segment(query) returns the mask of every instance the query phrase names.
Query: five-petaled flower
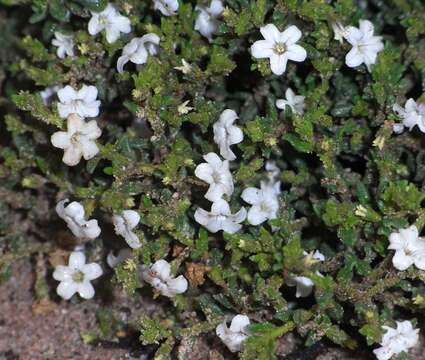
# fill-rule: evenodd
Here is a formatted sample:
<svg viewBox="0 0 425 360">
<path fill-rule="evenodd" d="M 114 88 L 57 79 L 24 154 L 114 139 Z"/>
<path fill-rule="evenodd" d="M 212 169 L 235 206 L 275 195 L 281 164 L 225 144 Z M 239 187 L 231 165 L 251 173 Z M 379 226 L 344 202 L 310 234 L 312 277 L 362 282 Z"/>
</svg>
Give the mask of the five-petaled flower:
<svg viewBox="0 0 425 360">
<path fill-rule="evenodd" d="M 216 327 L 216 334 L 223 342 L 231 352 L 237 352 L 242 350 L 243 343 L 249 336 L 248 326 L 250 325 L 250 319 L 245 315 L 236 315 L 232 320 L 229 329 L 225 321 Z"/>
<path fill-rule="evenodd" d="M 94 119 L 86 123 L 82 118 L 75 114 L 70 114 L 67 120 L 67 131 L 59 131 L 54 133 L 51 137 L 52 144 L 56 147 L 65 150 L 62 160 L 67 166 L 74 166 L 78 164 L 83 156 L 85 160 L 89 160 L 92 158 L 99 152 L 99 148 L 94 140 L 98 139 L 101 135 L 101 130 Z"/>
<path fill-rule="evenodd" d="M 96 117 L 99 113 L 100 101 L 96 100 L 98 93 L 96 86 L 91 86 L 83 85 L 79 91 L 68 85 L 58 91 L 57 95 L 59 99 L 57 106 L 59 114 L 62 118 L 67 118 L 71 114 L 78 114 L 81 118 L 92 117 Z"/>
<path fill-rule="evenodd" d="M 115 229 L 116 234 L 123 236 L 125 240 L 130 247 L 134 249 L 141 247 L 140 241 L 137 235 L 132 231 L 138 224 L 140 220 L 140 215 L 136 211 L 132 210 L 125 210 L 119 215 L 113 215 L 113 222 Z"/>
<path fill-rule="evenodd" d="M 420 131 L 425 133 L 425 104 L 421 103 L 417 104 L 412 97 L 406 101 L 404 109 L 397 104 L 393 104 L 393 111 L 402 119 L 402 123 L 398 123 L 394 125 L 394 133 L 402 133 L 405 127 L 411 130 L 416 125 L 419 127 Z"/>
<path fill-rule="evenodd" d="M 285 93 L 286 99 L 278 99 L 276 102 L 276 107 L 282 110 L 283 110 L 288 106 L 291 108 L 292 112 L 299 115 L 303 115 L 305 106 L 304 102 L 305 98 L 304 96 L 296 95 L 291 88 L 288 88 Z"/>
<path fill-rule="evenodd" d="M 242 226 L 241 223 L 245 220 L 246 216 L 246 210 L 243 206 L 236 214 L 231 214 L 230 208 L 228 202 L 222 199 L 219 199 L 213 203 L 211 207 L 211 211 L 209 212 L 201 208 L 197 208 L 194 215 L 195 219 L 199 224 L 203 225 L 206 229 L 212 233 L 215 233 L 221 230 L 229 234 L 233 234 L 240 230 Z"/>
<path fill-rule="evenodd" d="M 173 297 L 177 294 L 183 293 L 187 290 L 188 286 L 188 282 L 183 275 L 176 277 L 171 277 L 171 269 L 170 265 L 167 261 L 163 260 L 159 260 L 149 267 L 145 266 L 142 270 L 142 276 L 143 280 L 150 284 L 153 288 L 164 296 L 169 297 Z"/>
<path fill-rule="evenodd" d="M 199 32 L 211 42 L 212 40 L 212 35 L 216 33 L 218 28 L 219 23 L 217 19 L 222 13 L 224 9 L 223 5 L 221 0 L 212 0 L 212 1 L 209 7 L 200 6 L 196 6 L 195 9 L 199 11 L 198 15 L 195 22 L 195 30 L 199 31 Z"/>
<path fill-rule="evenodd" d="M 230 148 L 231 145 L 237 144 L 243 142 L 243 133 L 241 129 L 237 126 L 233 125 L 235 120 L 239 118 L 235 111 L 230 109 L 225 109 L 221 114 L 218 121 L 213 125 L 214 139 L 215 143 L 219 145 L 220 149 L 220 154 L 224 159 L 229 160 L 235 160 L 236 156 L 235 155 Z"/>
<path fill-rule="evenodd" d="M 383 345 L 379 348 L 373 351 L 376 356 L 378 360 L 389 360 L 393 355 L 397 355 L 403 352 L 407 353 L 409 349 L 413 347 L 418 343 L 419 339 L 419 329 L 415 329 L 410 321 L 406 320 L 401 322 L 396 322 L 397 326 L 396 328 L 392 328 L 388 326 L 381 327 L 386 331 L 382 338 L 380 344 Z"/>
<path fill-rule="evenodd" d="M 150 33 L 145 35 L 140 38 L 134 38 L 126 45 L 124 47 L 122 51 L 122 55 L 118 58 L 117 63 L 117 69 L 119 73 L 123 72 L 123 68 L 125 64 L 129 61 L 133 63 L 138 65 L 146 63 L 149 55 L 156 55 L 158 51 L 158 47 L 160 40 L 159 36 L 153 33 Z"/>
<path fill-rule="evenodd" d="M 55 209 L 59 217 L 60 217 L 67 223 L 68 227 L 77 238 L 84 239 L 93 239 L 97 238 L 101 234 L 101 230 L 96 219 L 89 220 L 85 220 L 85 211 L 83 206 L 79 203 L 75 201 L 72 202 L 65 207 L 65 205 L 69 202 L 68 198 L 58 202 Z"/>
<path fill-rule="evenodd" d="M 60 32 L 57 31 L 53 33 L 55 37 L 56 38 L 52 39 L 52 45 L 58 47 L 56 52 L 58 57 L 64 60 L 65 56 L 74 56 L 74 47 L 73 36 L 60 33 Z"/>
<path fill-rule="evenodd" d="M 154 2 L 154 8 L 155 10 L 159 10 L 163 15 L 167 16 L 171 16 L 175 15 L 179 7 L 179 5 L 178 0 L 153 0 Z"/>
<path fill-rule="evenodd" d="M 374 26 L 369 20 L 359 20 L 359 28 L 351 26 L 345 28 L 345 38 L 353 47 L 346 56 L 345 60 L 348 67 L 356 67 L 364 63 L 370 72 L 371 64 L 375 64 L 377 58 L 377 54 L 385 48 L 381 36 L 374 36 Z"/>
<path fill-rule="evenodd" d="M 247 188 L 242 192 L 241 197 L 244 201 L 252 205 L 248 212 L 247 218 L 248 222 L 252 225 L 258 225 L 269 219 L 276 219 L 279 208 L 278 193 L 275 188 L 274 184 L 270 184 L 262 181 L 259 189 L 254 187 Z"/>
<path fill-rule="evenodd" d="M 67 301 L 77 292 L 82 298 L 87 299 L 93 298 L 95 291 L 91 283 L 91 281 L 101 276 L 103 272 L 101 267 L 96 263 L 92 263 L 86 264 L 86 258 L 83 252 L 75 251 L 70 254 L 68 262 L 68 266 L 60 265 L 56 266 L 53 276 L 54 279 L 60 282 L 57 288 L 57 294 Z"/>
<path fill-rule="evenodd" d="M 301 62 L 305 60 L 307 56 L 306 49 L 295 43 L 301 38 L 302 34 L 300 30 L 294 25 L 290 26 L 281 33 L 274 24 L 268 24 L 265 26 L 260 28 L 260 31 L 264 39 L 255 42 L 251 47 L 251 52 L 253 57 L 258 59 L 269 58 L 272 72 L 276 75 L 281 75 L 285 72 L 288 60 L 299 62 Z"/>
<path fill-rule="evenodd" d="M 106 34 L 106 39 L 108 43 L 113 43 L 120 37 L 120 33 L 130 33 L 131 29 L 131 25 L 130 20 L 126 17 L 120 14 L 113 5 L 109 3 L 103 11 L 99 12 L 91 12 L 92 16 L 88 24 L 88 30 L 90 35 L 95 35 L 104 30 L 105 30 Z"/>
<path fill-rule="evenodd" d="M 200 179 L 210 184 L 209 188 L 204 197 L 212 202 L 221 199 L 224 194 L 231 196 L 234 190 L 233 179 L 232 175 L 229 170 L 229 161 L 227 160 L 222 161 L 216 153 L 209 153 L 203 156 L 207 163 L 202 163 L 197 166 L 195 170 L 195 175 Z"/>
<path fill-rule="evenodd" d="M 417 227 L 413 225 L 408 228 L 399 230 L 399 232 L 394 232 L 390 234 L 389 239 L 390 244 L 387 249 L 395 250 L 395 254 L 393 257 L 392 261 L 395 268 L 401 271 L 405 270 L 414 264 L 418 269 L 425 270 L 425 241 L 420 238 Z"/>
</svg>

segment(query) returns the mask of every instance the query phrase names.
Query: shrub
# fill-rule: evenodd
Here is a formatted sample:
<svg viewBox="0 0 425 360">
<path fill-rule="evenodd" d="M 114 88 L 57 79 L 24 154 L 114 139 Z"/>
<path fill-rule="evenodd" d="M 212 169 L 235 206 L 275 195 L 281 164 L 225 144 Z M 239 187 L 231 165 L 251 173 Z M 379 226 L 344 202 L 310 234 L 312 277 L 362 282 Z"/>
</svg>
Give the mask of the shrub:
<svg viewBox="0 0 425 360">
<path fill-rule="evenodd" d="M 54 210 L 58 201 L 67 198 L 81 202 L 87 218 L 98 219 L 102 232 L 99 238 L 85 242 L 86 255 L 107 269 L 105 259 L 108 252 L 129 246 L 111 232 L 112 216 L 130 208 L 138 212 L 141 224 L 133 230 L 141 245 L 132 251 L 132 257 L 114 268 L 113 286 L 120 286 L 137 299 L 152 297 L 151 287 L 141 280 L 141 269 L 162 258 L 170 261 L 172 273 L 183 274 L 189 281 L 188 291 L 157 303 L 157 313 L 129 320 L 140 331 L 142 344 L 158 344 L 157 356 L 166 357 L 178 353 L 194 338 L 215 336 L 215 327 L 230 315 L 245 314 L 251 319 L 250 334 L 239 354 L 241 359 L 269 359 L 278 357 L 277 344 L 283 335 L 293 332 L 304 348 L 324 339 L 351 350 L 367 347 L 371 352 L 382 339 L 384 325 L 394 326 L 395 321 L 419 318 L 425 307 L 425 273 L 413 265 L 400 272 L 392 263 L 394 252 L 388 249 L 390 234 L 414 224 L 421 230 L 425 223 L 423 204 L 425 169 L 422 133 L 417 126 L 398 135 L 394 130 L 401 118 L 393 109 L 394 104 L 404 105 L 408 97 L 424 103 L 425 9 L 421 1 L 411 1 L 227 0 L 211 43 L 194 28 L 200 9 L 195 9 L 196 1 L 180 1 L 175 15 L 167 16 L 154 9 L 152 1 L 116 0 L 114 7 L 131 21 L 131 32 L 122 32 L 116 41 L 108 41 L 104 31 L 90 36 L 87 25 L 93 13 L 106 9 L 105 0 L 0 0 L 0 44 L 1 117 L 0 218 L 1 272 L 5 281 L 15 258 L 74 247 L 75 243 Z M 211 203 L 204 198 L 209 185 L 195 176 L 195 170 L 207 153 L 220 151 L 214 140 L 213 125 L 225 109 L 232 109 L 239 115 L 234 124 L 244 131 L 243 141 L 231 146 L 236 158 L 229 162 L 235 188 L 227 198 L 233 213 L 249 205 L 240 197 L 246 187 L 259 187 L 271 172 L 264 169 L 268 160 L 276 162 L 280 187 L 278 217 L 254 226 L 245 221 L 237 233 L 211 232 L 195 221 L 194 214 L 198 206 L 209 211 Z M 55 94 L 43 102 L 40 91 L 68 85 L 77 90 L 83 85 L 95 86 L 101 103 L 99 116 L 93 118 L 103 133 L 96 141 L 98 154 L 71 167 L 62 163 L 63 151 L 52 146 L 50 139 L 53 133 L 67 130 L 67 120 L 59 115 Z M 305 62 L 289 61 L 283 75 L 273 75 L 268 59 L 254 59 L 250 49 L 253 43 L 262 39 L 259 28 L 272 23 L 281 31 L 294 24 L 303 32 L 298 44 L 308 52 Z M 352 45 L 335 40 L 332 25 L 357 26 L 361 19 L 370 19 L 384 44 L 374 64 L 348 67 L 344 60 Z M 152 33 L 161 39 L 144 64 L 135 65 L 129 60 L 118 73 L 116 65 L 124 46 L 133 38 Z M 288 88 L 306 98 L 303 114 L 285 105 L 283 111 L 276 107 L 276 99 L 283 99 Z M 73 37 L 73 56 L 57 53 L 52 41 L 55 31 Z M 295 288 L 288 286 L 295 277 L 309 278 L 315 288 L 308 297 L 295 297 Z M 311 254 L 319 249 L 326 260 L 317 262 Z M 53 288 L 38 296 L 55 297 Z M 106 313 L 104 322 L 113 324 Z"/>
</svg>

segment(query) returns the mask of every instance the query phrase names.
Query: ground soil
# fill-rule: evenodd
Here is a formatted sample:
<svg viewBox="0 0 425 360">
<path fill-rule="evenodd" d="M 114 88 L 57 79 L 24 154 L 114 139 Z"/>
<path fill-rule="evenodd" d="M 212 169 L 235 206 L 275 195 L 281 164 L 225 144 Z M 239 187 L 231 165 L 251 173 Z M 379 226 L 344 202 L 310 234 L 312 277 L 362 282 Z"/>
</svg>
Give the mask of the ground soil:
<svg viewBox="0 0 425 360">
<path fill-rule="evenodd" d="M 14 265 L 11 279 L 0 286 L 0 360 L 117 360 L 152 359 L 154 349 L 142 346 L 137 338 L 137 334 L 124 338 L 116 337 L 110 341 L 99 341 L 95 343 L 87 344 L 82 340 L 82 334 L 98 329 L 96 318 L 96 310 L 105 305 L 98 300 L 68 302 L 54 299 L 45 303 L 37 303 L 34 298 L 34 265 L 27 260 L 21 260 Z M 367 360 L 368 356 L 350 353 L 346 351 L 321 345 L 314 351 L 303 351 L 281 358 L 293 360 Z M 178 356 L 179 359 L 197 360 L 216 359 L 235 359 L 232 355 L 226 351 L 218 341 L 208 342 L 199 339 L 199 345 L 189 353 L 185 352 L 185 356 Z M 114 297 L 114 303 L 119 305 L 119 310 L 124 318 L 129 306 L 132 311 L 132 317 L 137 311 L 146 312 L 155 312 L 155 303 L 136 303 L 119 290 Z M 425 360 L 425 342 L 422 337 L 420 344 L 408 354 L 410 360 Z M 295 343 L 289 336 L 282 340 L 282 346 L 288 350 L 295 347 Z M 211 345 L 216 348 L 211 350 Z"/>
</svg>

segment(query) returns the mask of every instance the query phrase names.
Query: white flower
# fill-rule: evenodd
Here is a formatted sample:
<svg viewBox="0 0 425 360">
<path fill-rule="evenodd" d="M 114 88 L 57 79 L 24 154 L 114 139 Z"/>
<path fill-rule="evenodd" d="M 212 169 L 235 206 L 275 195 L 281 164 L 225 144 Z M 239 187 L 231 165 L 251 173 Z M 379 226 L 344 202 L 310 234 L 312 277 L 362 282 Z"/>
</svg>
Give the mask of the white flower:
<svg viewBox="0 0 425 360">
<path fill-rule="evenodd" d="M 171 16 L 175 15 L 178 9 L 179 5 L 178 0 L 153 0 L 154 2 L 154 8 L 155 10 L 159 10 L 163 15 L 167 16 Z"/>
<path fill-rule="evenodd" d="M 105 30 L 106 34 L 106 39 L 108 43 L 113 43 L 120 37 L 120 33 L 129 33 L 131 30 L 131 25 L 130 20 L 126 17 L 121 15 L 115 8 L 112 4 L 108 4 L 106 8 L 101 12 L 91 12 L 92 16 L 88 24 L 88 30 L 90 35 L 95 35 L 104 30 Z"/>
<path fill-rule="evenodd" d="M 283 110 L 288 106 L 291 108 L 292 112 L 296 114 L 303 115 L 305 106 L 304 102 L 305 98 L 304 96 L 296 95 L 295 94 L 291 88 L 288 88 L 285 93 L 286 99 L 279 99 L 276 101 L 276 105 L 279 109 Z"/>
<path fill-rule="evenodd" d="M 60 59 L 64 59 L 66 55 L 70 56 L 74 56 L 74 52 L 73 47 L 74 47 L 73 36 L 71 35 L 66 35 L 56 31 L 55 33 L 54 31 L 55 39 L 52 39 L 52 45 L 58 47 L 57 51 L 57 55 Z"/>
<path fill-rule="evenodd" d="M 287 277 L 286 282 L 288 286 L 296 286 L 296 298 L 303 297 L 308 297 L 312 292 L 314 286 L 314 282 L 310 278 L 303 276 L 297 276 L 293 277 Z M 308 258 L 312 259 L 316 261 L 325 261 L 325 256 L 318 250 L 310 254 L 304 251 L 304 255 Z M 319 271 L 316 271 L 316 275 L 323 276 Z"/>
<path fill-rule="evenodd" d="M 312 292 L 314 285 L 313 281 L 310 278 L 302 276 L 297 276 L 293 277 L 288 277 L 286 280 L 287 285 L 293 287 L 291 286 L 296 286 L 296 296 L 297 298 L 302 297 L 308 297 Z"/>
<path fill-rule="evenodd" d="M 170 273 L 171 272 L 170 265 L 167 261 L 163 260 L 159 260 L 149 267 L 145 267 L 142 271 L 142 276 L 143 280 L 153 286 L 156 291 L 167 297 L 173 297 L 177 294 L 184 293 L 188 287 L 188 283 L 184 276 L 181 275 L 177 277 L 173 278 Z"/>
<path fill-rule="evenodd" d="M 425 270 L 425 242 L 419 236 L 417 227 L 413 225 L 408 228 L 399 230 L 399 232 L 390 233 L 389 240 L 390 244 L 387 249 L 395 250 L 395 254 L 392 261 L 395 268 L 402 271 L 405 270 L 414 264 L 418 269 Z"/>
<path fill-rule="evenodd" d="M 240 230 L 242 226 L 240 223 L 244 221 L 246 217 L 246 210 L 242 207 L 236 214 L 231 214 L 230 208 L 228 203 L 224 199 L 220 199 L 212 204 L 210 213 L 199 207 L 195 212 L 194 216 L 196 221 L 203 226 L 212 233 L 215 233 L 221 230 L 229 234 L 233 234 Z"/>
<path fill-rule="evenodd" d="M 181 66 L 174 67 L 174 69 L 181 71 L 182 73 L 186 75 L 188 74 L 192 71 L 192 67 L 184 58 L 180 61 L 182 62 L 182 66 Z"/>
<path fill-rule="evenodd" d="M 141 244 L 139 239 L 137 235 L 132 231 L 138 224 L 140 220 L 140 215 L 136 211 L 132 210 L 125 210 L 119 215 L 113 215 L 113 222 L 115 229 L 116 234 L 123 236 L 128 245 L 133 249 L 140 248 Z"/>
<path fill-rule="evenodd" d="M 374 36 L 374 26 L 369 20 L 359 20 L 359 28 L 351 26 L 347 27 L 345 37 L 346 39 L 353 47 L 346 56 L 346 65 L 350 67 L 356 67 L 364 63 L 370 72 L 370 65 L 375 64 L 377 58 L 377 54 L 385 48 L 380 36 Z"/>
<path fill-rule="evenodd" d="M 178 113 L 182 115 L 189 113 L 190 111 L 194 109 L 193 107 L 189 106 L 188 105 L 190 101 L 189 99 L 178 106 Z"/>
<path fill-rule="evenodd" d="M 117 256 L 116 257 L 112 251 L 111 250 L 108 254 L 106 260 L 107 264 L 112 268 L 114 268 L 132 256 L 132 253 L 130 249 L 120 249 Z"/>
<path fill-rule="evenodd" d="M 123 72 L 123 67 L 129 60 L 135 64 L 142 64 L 146 63 L 149 55 L 156 55 L 158 51 L 158 47 L 160 40 L 159 36 L 153 33 L 149 33 L 139 38 L 134 38 L 126 45 L 124 47 L 122 51 L 122 55 L 118 58 L 117 65 L 117 69 L 119 73 Z"/>
<path fill-rule="evenodd" d="M 98 93 L 96 86 L 89 86 L 83 85 L 80 90 L 77 91 L 68 85 L 58 91 L 57 94 L 60 102 L 57 104 L 59 115 L 63 118 L 67 118 L 71 114 L 78 114 L 81 118 L 90 117 L 96 117 L 99 113 L 100 101 L 96 100 Z"/>
<path fill-rule="evenodd" d="M 93 141 L 101 136 L 101 131 L 94 119 L 86 123 L 82 118 L 75 114 L 71 114 L 68 118 L 67 123 L 67 131 L 58 131 L 51 136 L 51 143 L 56 147 L 65 150 L 62 160 L 67 166 L 74 166 L 78 164 L 83 156 L 85 160 L 89 160 L 95 156 L 99 151 L 95 141 Z"/>
<path fill-rule="evenodd" d="M 57 204 L 55 209 L 59 217 L 60 217 L 67 223 L 68 227 L 76 237 L 83 239 L 94 239 L 98 237 L 101 233 L 101 229 L 99 228 L 97 220 L 94 219 L 90 220 L 85 220 L 85 214 L 84 207 L 79 203 L 75 201 L 64 207 L 69 202 L 69 198 L 61 201 Z"/>
<path fill-rule="evenodd" d="M 281 192 L 280 188 L 281 184 L 282 183 L 278 180 L 280 175 L 280 169 L 279 169 L 274 161 L 267 161 L 265 167 L 267 174 L 269 185 L 269 186 L 273 187 L 276 194 L 278 196 Z"/>
<path fill-rule="evenodd" d="M 230 109 L 225 109 L 221 114 L 218 121 L 213 125 L 214 139 L 215 143 L 219 145 L 220 149 L 220 153 L 223 158 L 227 160 L 235 160 L 236 158 L 235 154 L 231 151 L 230 146 L 239 143 L 243 141 L 243 133 L 241 129 L 233 124 L 236 119 L 238 119 L 236 112 Z"/>
<path fill-rule="evenodd" d="M 249 333 L 247 328 L 250 324 L 249 318 L 245 315 L 236 315 L 232 320 L 229 329 L 225 321 L 216 327 L 216 334 L 223 342 L 231 352 L 237 352 L 242 350 L 243 342 L 249 337 Z"/>
<path fill-rule="evenodd" d="M 57 86 L 51 86 L 44 89 L 46 90 L 41 91 L 40 94 L 41 97 L 44 105 L 48 106 L 51 102 L 51 98 L 57 93 L 60 88 L 60 87 L 56 85 Z"/>
<path fill-rule="evenodd" d="M 325 257 L 319 250 L 315 250 L 312 255 L 312 258 L 317 261 L 325 261 Z M 304 255 L 308 255 L 308 253 L 304 251 Z"/>
<path fill-rule="evenodd" d="M 260 28 L 260 31 L 265 40 L 256 41 L 251 47 L 251 52 L 253 57 L 258 59 L 265 58 L 269 58 L 272 72 L 277 75 L 281 75 L 285 72 L 288 59 L 289 60 L 300 62 L 305 60 L 307 56 L 306 50 L 295 43 L 300 39 L 302 35 L 301 31 L 294 25 L 288 27 L 284 32 L 280 32 L 274 24 L 269 24 Z"/>
<path fill-rule="evenodd" d="M 209 7 L 200 6 L 196 6 L 195 9 L 199 11 L 198 15 L 195 22 L 195 30 L 199 31 L 199 32 L 211 42 L 212 40 L 212 35 L 216 33 L 219 23 L 217 19 L 222 13 L 224 9 L 223 5 L 221 0 L 212 0 L 212 1 Z"/>
<path fill-rule="evenodd" d="M 227 160 L 222 161 L 216 153 L 209 153 L 203 157 L 207 162 L 198 165 L 195 170 L 195 175 L 200 179 L 210 184 L 209 188 L 204 197 L 212 202 L 219 200 L 224 194 L 231 196 L 234 190 L 233 179 L 232 175 L 229 170 L 229 161 Z"/>
<path fill-rule="evenodd" d="M 101 267 L 96 263 L 92 263 L 86 264 L 86 258 L 83 252 L 75 251 L 70 254 L 68 266 L 58 265 L 53 273 L 53 278 L 60 282 L 56 290 L 58 295 L 62 297 L 63 299 L 68 300 L 77 292 L 82 298 L 87 299 L 93 298 L 95 291 L 90 281 L 91 281 L 101 276 L 103 272 Z"/>
<path fill-rule="evenodd" d="M 411 130 L 416 125 L 419 127 L 420 131 L 425 132 L 425 104 L 418 104 L 411 98 L 406 101 L 404 109 L 400 106 L 398 104 L 394 104 L 393 109 L 402 120 L 402 124 L 394 124 L 394 132 L 401 133 L 405 127 Z"/>
<path fill-rule="evenodd" d="M 276 192 L 274 187 L 267 183 L 262 181 L 260 187 L 260 189 L 252 187 L 247 188 L 242 192 L 241 197 L 244 201 L 252 205 L 248 212 L 247 221 L 252 225 L 258 225 L 269 219 L 276 219 L 279 208 L 278 194 Z"/>
<path fill-rule="evenodd" d="M 419 339 L 419 329 L 414 329 L 411 322 L 406 320 L 401 322 L 396 322 L 398 328 L 393 328 L 386 326 L 381 327 L 386 330 L 386 331 L 382 338 L 381 343 L 379 343 L 383 346 L 373 351 L 376 356 L 378 360 L 389 360 L 393 355 L 397 355 L 403 352 L 407 353 L 409 349 L 413 347 L 418 343 Z"/>
<path fill-rule="evenodd" d="M 332 23 L 332 28 L 334 32 L 334 39 L 338 41 L 342 44 L 345 37 L 346 37 L 347 33 L 347 29 L 339 22 L 336 22 Z"/>
</svg>

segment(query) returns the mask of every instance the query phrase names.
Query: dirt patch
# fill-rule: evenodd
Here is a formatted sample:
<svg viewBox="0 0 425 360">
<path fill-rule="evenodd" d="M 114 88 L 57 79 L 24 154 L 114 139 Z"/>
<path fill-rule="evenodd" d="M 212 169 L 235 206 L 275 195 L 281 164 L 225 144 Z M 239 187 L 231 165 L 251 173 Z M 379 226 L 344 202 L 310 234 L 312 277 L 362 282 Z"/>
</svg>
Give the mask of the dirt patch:
<svg viewBox="0 0 425 360">
<path fill-rule="evenodd" d="M 155 313 L 157 307 L 154 301 L 140 297 L 132 299 L 118 289 L 114 290 L 113 298 L 106 299 L 97 294 L 94 300 L 80 301 L 76 298 L 69 302 L 58 300 L 39 303 L 34 300 L 34 266 L 27 260 L 21 260 L 14 265 L 11 279 L 0 287 L 0 360 L 143 360 L 152 359 L 155 347 L 142 345 L 138 340 L 137 333 L 124 337 L 117 336 L 108 341 L 98 341 L 87 345 L 82 339 L 82 334 L 98 331 L 96 313 L 99 308 L 114 306 L 114 311 L 126 322 L 126 316 L 136 320 L 141 313 Z M 372 354 L 357 354 L 345 350 L 318 344 L 308 349 L 297 351 L 297 341 L 291 333 L 281 339 L 282 350 L 278 347 L 279 358 L 294 360 L 362 360 L 375 359 Z M 232 359 L 237 358 L 226 351 L 221 343 L 213 336 L 197 338 L 196 344 L 180 344 L 177 351 L 179 359 L 189 360 L 210 359 Z M 408 360 L 425 360 L 425 339 L 422 334 L 419 344 L 409 352 Z M 185 351 L 186 346 L 189 350 Z"/>
<path fill-rule="evenodd" d="M 86 359 L 95 360 L 109 360 L 134 359 L 127 349 L 120 349 L 120 343 L 89 345 L 84 343 L 81 338 L 81 334 L 96 328 L 96 310 L 100 307 L 96 301 L 88 301 L 76 303 L 61 301 L 37 306 L 34 302 L 33 292 L 34 274 L 32 265 L 27 261 L 21 261 L 14 266 L 11 279 L 0 287 L 0 360 L 30 360 L 65 359 L 82 360 Z"/>
</svg>

